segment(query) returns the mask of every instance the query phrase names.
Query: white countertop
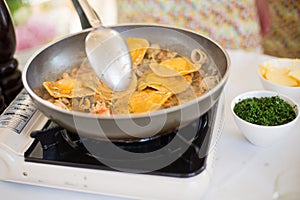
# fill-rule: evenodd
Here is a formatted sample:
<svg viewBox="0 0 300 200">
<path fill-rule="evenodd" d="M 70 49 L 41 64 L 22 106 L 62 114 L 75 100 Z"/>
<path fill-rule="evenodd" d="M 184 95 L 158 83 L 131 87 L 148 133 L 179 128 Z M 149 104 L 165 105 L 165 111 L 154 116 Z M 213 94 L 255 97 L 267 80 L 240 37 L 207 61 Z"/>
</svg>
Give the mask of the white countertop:
<svg viewBox="0 0 300 200">
<path fill-rule="evenodd" d="M 298 128 L 300 128 L 300 123 L 298 123 L 296 128 L 281 142 L 270 147 L 258 147 L 249 143 L 235 125 L 229 109 L 231 101 L 235 95 L 245 91 L 262 89 L 257 74 L 258 64 L 270 58 L 269 56 L 262 55 L 254 53 L 248 53 L 241 51 L 229 51 L 232 65 L 231 74 L 228 82 L 224 91 L 226 104 L 224 129 L 216 147 L 216 152 L 213 169 L 212 181 L 204 200 L 214 200 L 218 199 L 227 200 L 266 200 L 271 199 L 274 182 L 278 173 L 292 166 L 300 166 L 300 147 L 299 143 L 300 139 Z M 34 186 L 0 181 L 0 198 L 6 200 L 21 200 L 25 199 L 36 200 L 51 200 L 55 199 L 72 200 L 122 200 L 118 198 L 104 196 L 56 189 L 54 189 Z M 18 54 L 21 68 L 24 64 L 29 54 Z"/>
</svg>

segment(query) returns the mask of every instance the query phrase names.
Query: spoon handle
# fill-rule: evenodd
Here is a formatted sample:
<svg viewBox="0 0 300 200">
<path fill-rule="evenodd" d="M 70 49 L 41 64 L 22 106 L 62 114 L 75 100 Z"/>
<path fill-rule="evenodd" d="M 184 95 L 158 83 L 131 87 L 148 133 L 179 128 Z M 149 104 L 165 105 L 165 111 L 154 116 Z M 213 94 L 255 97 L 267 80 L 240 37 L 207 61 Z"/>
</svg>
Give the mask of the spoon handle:
<svg viewBox="0 0 300 200">
<path fill-rule="evenodd" d="M 79 16 L 82 28 L 84 29 L 91 28 L 91 27 L 96 28 L 103 25 L 101 21 L 100 18 L 94 10 L 90 5 L 87 0 L 72 0 L 72 2 Z"/>
</svg>

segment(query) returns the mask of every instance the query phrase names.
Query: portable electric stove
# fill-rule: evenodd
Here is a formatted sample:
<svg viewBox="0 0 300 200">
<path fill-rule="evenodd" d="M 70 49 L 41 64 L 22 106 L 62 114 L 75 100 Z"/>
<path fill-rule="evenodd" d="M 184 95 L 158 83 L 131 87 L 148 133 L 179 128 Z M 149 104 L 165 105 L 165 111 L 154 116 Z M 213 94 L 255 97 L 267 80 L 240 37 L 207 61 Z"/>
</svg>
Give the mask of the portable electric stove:
<svg viewBox="0 0 300 200">
<path fill-rule="evenodd" d="M 57 188 L 93 193 L 138 199 L 190 199 L 199 199 L 205 192 L 209 184 L 215 145 L 223 123 L 224 102 L 223 97 L 215 104 L 213 108 L 194 122 L 181 129 L 179 138 L 179 131 L 173 131 L 162 136 L 141 141 L 127 142 L 117 142 L 113 144 L 125 151 L 141 154 L 158 150 L 176 138 L 184 145 L 189 145 L 188 149 L 182 154 L 178 155 L 178 159 L 168 165 L 156 170 L 140 173 L 138 162 L 154 162 L 176 154 L 181 146 L 170 148 L 153 157 L 139 157 L 135 160 L 126 160 L 117 156 L 112 156 L 106 151 L 100 160 L 96 155 L 92 155 L 85 147 L 86 143 L 105 146 L 108 141 L 96 141 L 86 138 L 84 142 L 80 138 L 55 124 L 37 110 L 26 91 L 23 90 L 0 116 L 0 180 Z M 103 159 L 115 161 L 113 167 L 103 164 Z M 197 131 L 196 136 L 188 133 Z"/>
</svg>

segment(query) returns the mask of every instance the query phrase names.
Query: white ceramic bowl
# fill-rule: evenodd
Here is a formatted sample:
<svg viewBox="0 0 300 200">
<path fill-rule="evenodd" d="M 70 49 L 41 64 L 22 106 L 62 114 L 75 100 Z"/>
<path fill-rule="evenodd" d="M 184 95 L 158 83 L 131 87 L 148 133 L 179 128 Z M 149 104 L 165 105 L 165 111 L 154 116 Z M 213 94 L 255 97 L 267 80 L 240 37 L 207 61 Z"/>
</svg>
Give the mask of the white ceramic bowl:
<svg viewBox="0 0 300 200">
<path fill-rule="evenodd" d="M 247 139 L 252 143 L 258 146 L 268 146 L 279 141 L 285 137 L 287 137 L 289 132 L 293 129 L 297 122 L 299 118 L 299 105 L 295 101 L 288 97 L 284 95 L 271 91 L 262 90 L 258 91 L 252 91 L 241 94 L 237 96 L 232 100 L 231 105 L 231 111 L 237 126 Z M 236 103 L 244 99 L 256 97 L 258 98 L 263 97 L 271 97 L 273 96 L 278 96 L 282 99 L 289 103 L 294 109 L 296 113 L 296 118 L 292 121 L 288 123 L 282 125 L 274 126 L 266 126 L 253 124 L 246 121 L 237 116 L 233 110 Z"/>
<path fill-rule="evenodd" d="M 292 68 L 296 68 L 300 69 L 300 59 L 299 59 L 279 58 L 277 59 L 272 59 L 265 62 L 260 65 L 259 64 L 259 68 L 258 72 L 261 83 L 264 89 L 274 91 L 285 95 L 292 98 L 293 99 L 298 103 L 300 103 L 300 87 L 294 87 L 281 85 L 273 83 L 263 77 L 260 70 L 262 66 L 268 66 L 276 68 L 282 68 L 287 67 Z"/>
</svg>

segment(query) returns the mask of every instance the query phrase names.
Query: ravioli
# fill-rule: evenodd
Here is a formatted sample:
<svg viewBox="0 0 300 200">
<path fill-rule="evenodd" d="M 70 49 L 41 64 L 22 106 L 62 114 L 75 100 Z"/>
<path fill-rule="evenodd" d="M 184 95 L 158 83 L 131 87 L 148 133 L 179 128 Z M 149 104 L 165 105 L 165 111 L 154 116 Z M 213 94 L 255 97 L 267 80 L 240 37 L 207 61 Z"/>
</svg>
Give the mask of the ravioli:
<svg viewBox="0 0 300 200">
<path fill-rule="evenodd" d="M 58 80 L 54 82 L 43 82 L 43 85 L 50 95 L 54 97 L 55 98 L 60 98 L 64 97 L 67 98 L 82 97 L 92 95 L 95 93 L 94 91 L 88 88 L 82 87 L 82 86 L 81 82 L 73 78 L 71 78 L 68 76 L 64 76 L 63 78 Z"/>
<path fill-rule="evenodd" d="M 160 109 L 161 107 L 168 99 L 170 97 L 173 95 L 171 92 L 163 92 L 150 89 L 146 89 L 142 91 L 137 91 L 133 93 L 129 100 L 129 112 L 134 113 L 140 113 L 154 111 Z"/>
<path fill-rule="evenodd" d="M 135 74 L 132 74 L 132 79 L 131 84 L 128 89 L 127 89 L 123 91 L 114 91 L 102 82 L 98 80 L 98 85 L 93 85 L 93 82 L 87 86 L 89 87 L 93 90 L 98 94 L 103 96 L 106 100 L 110 100 L 120 98 L 129 94 L 136 90 L 137 86 L 137 78 Z M 85 84 L 87 84 L 86 82 Z"/>
<path fill-rule="evenodd" d="M 151 68 L 153 72 L 160 76 L 164 77 L 180 75 L 184 75 L 197 71 L 197 69 L 187 58 L 183 57 L 177 57 L 175 58 L 169 59 L 161 62 L 159 65 L 155 64 L 150 64 L 150 68 Z"/>
<path fill-rule="evenodd" d="M 150 87 L 159 91 L 165 92 L 168 91 L 174 93 L 172 94 L 177 94 L 182 92 L 189 88 L 191 86 L 193 74 L 188 74 L 184 76 L 165 77 L 161 77 L 157 75 L 150 70 L 145 73 L 144 77 L 140 78 L 139 82 L 138 89 L 141 90 L 145 89 L 146 87 Z"/>
<path fill-rule="evenodd" d="M 128 47 L 129 48 L 132 61 L 133 66 L 135 67 L 139 65 L 142 61 L 146 53 L 147 49 L 150 45 L 148 41 L 142 38 L 126 38 L 126 40 Z"/>
</svg>

